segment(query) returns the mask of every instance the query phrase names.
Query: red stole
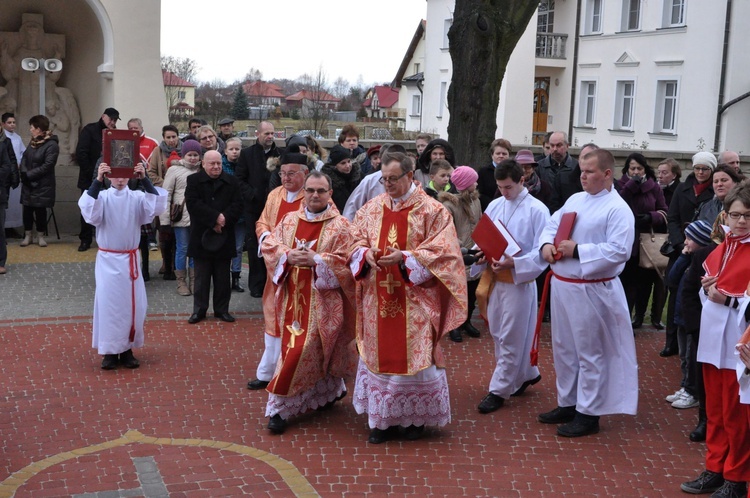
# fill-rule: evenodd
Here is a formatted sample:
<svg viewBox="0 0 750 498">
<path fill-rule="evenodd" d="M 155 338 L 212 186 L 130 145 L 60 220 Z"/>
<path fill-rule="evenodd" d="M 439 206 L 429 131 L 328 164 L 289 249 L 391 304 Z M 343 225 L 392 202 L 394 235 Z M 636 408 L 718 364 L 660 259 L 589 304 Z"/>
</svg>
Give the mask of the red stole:
<svg viewBox="0 0 750 498">
<path fill-rule="evenodd" d="M 723 242 L 709 254 L 703 265 L 707 276 L 719 276 L 715 287 L 723 294 L 734 297 L 743 297 L 750 281 L 750 242 L 741 242 L 749 237 L 738 238 L 729 233 Z"/>
<path fill-rule="evenodd" d="M 395 374 L 408 374 L 408 353 L 409 349 L 407 329 L 408 325 L 406 290 L 407 284 L 398 265 L 392 265 L 375 273 L 375 281 L 378 306 L 377 320 L 378 340 L 378 371 L 382 373 Z M 387 247 L 395 247 L 403 251 L 407 248 L 407 243 L 409 230 L 408 217 L 412 207 L 394 212 L 384 205 L 381 225 L 377 248 L 381 250 L 381 256 L 387 253 Z"/>
<path fill-rule="evenodd" d="M 278 225 L 287 213 L 296 211 L 299 209 L 302 199 L 301 197 L 291 202 L 284 200 L 282 200 L 279 206 L 279 209 L 274 223 L 274 227 Z"/>
<path fill-rule="evenodd" d="M 305 343 L 311 326 L 318 327 L 314 322 L 315 315 L 310 313 L 314 306 L 312 292 L 312 284 L 315 277 L 313 269 L 309 267 L 292 266 L 284 282 L 284 298 L 280 300 L 283 307 L 283 320 L 281 324 L 281 367 L 276 375 L 269 384 L 266 391 L 283 396 L 288 394 L 304 349 Z M 302 242 L 315 241 L 309 248 L 316 251 L 324 223 L 299 220 L 294 237 Z"/>
</svg>

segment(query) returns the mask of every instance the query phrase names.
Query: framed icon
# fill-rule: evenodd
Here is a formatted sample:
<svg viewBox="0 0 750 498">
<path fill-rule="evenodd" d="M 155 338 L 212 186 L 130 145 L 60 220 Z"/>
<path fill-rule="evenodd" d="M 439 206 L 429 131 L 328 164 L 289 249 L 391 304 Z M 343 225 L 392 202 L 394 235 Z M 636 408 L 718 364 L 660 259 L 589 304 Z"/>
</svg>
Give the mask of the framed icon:
<svg viewBox="0 0 750 498">
<path fill-rule="evenodd" d="M 102 131 L 103 141 L 102 153 L 103 155 L 103 162 L 111 166 L 112 171 L 108 176 L 111 178 L 134 178 L 134 168 L 140 159 L 140 152 L 139 143 L 140 137 L 138 131 L 128 130 L 114 130 L 106 129 Z"/>
</svg>

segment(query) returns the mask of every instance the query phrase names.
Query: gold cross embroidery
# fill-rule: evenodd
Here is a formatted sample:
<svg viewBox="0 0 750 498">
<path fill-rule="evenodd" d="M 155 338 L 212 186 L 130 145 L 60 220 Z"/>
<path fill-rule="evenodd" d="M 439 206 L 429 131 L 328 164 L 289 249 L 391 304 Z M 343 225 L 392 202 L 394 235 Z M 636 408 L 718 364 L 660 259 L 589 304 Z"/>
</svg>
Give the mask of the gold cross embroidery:
<svg viewBox="0 0 750 498">
<path fill-rule="evenodd" d="M 379 283 L 379 286 L 386 288 L 387 293 L 390 295 L 394 293 L 394 288 L 401 287 L 402 283 L 394 279 L 392 274 L 388 273 L 386 280 Z"/>
</svg>

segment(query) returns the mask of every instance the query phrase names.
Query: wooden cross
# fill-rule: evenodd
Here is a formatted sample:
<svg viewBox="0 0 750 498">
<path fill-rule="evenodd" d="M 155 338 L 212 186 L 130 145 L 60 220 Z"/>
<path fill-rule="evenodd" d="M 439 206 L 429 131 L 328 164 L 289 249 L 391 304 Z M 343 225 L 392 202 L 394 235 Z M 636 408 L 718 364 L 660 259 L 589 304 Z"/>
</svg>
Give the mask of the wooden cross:
<svg viewBox="0 0 750 498">
<path fill-rule="evenodd" d="M 379 283 L 379 286 L 386 288 L 387 293 L 390 295 L 394 293 L 394 287 L 401 287 L 402 283 L 394 279 L 392 274 L 388 273 L 386 280 Z"/>
</svg>

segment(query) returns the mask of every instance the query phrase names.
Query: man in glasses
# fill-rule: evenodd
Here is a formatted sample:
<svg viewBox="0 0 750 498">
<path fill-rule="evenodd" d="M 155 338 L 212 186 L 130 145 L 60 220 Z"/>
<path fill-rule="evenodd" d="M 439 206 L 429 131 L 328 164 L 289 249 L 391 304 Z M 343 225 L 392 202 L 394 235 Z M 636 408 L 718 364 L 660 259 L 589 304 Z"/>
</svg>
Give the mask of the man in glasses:
<svg viewBox="0 0 750 498">
<path fill-rule="evenodd" d="M 264 238 L 261 250 L 274 284 L 281 288 L 274 299 L 274 309 L 277 318 L 276 325 L 281 344 L 280 360 L 274 376 L 267 388 L 269 394 L 265 415 L 270 417 L 268 429 L 280 435 L 285 429 L 289 418 L 310 410 L 327 408 L 346 394 L 344 378 L 353 376 L 356 357 L 354 345 L 355 316 L 354 312 L 355 286 L 353 277 L 346 264 L 353 238 L 351 226 L 331 201 L 332 190 L 330 176 L 314 171 L 307 176 L 304 186 L 304 208 L 285 215 L 271 234 Z"/>
<path fill-rule="evenodd" d="M 370 430 L 369 443 L 378 444 L 397 436 L 402 426 L 406 440 L 415 440 L 422 436 L 425 425 L 443 426 L 450 421 L 450 404 L 445 366 L 439 344 L 440 337 L 464 323 L 467 311 L 467 291 L 464 265 L 451 215 L 441 204 L 433 200 L 413 181 L 414 161 L 405 154 L 388 152 L 381 167 L 381 179 L 385 193 L 373 198 L 358 211 L 353 221 L 359 247 L 351 253 L 350 268 L 361 286 L 357 304 L 358 315 L 357 342 L 360 358 L 355 387 L 354 406 L 357 413 L 367 413 Z"/>
<path fill-rule="evenodd" d="M 286 153 L 281 160 L 280 174 L 282 185 L 269 193 L 262 213 L 256 224 L 256 233 L 260 247 L 266 237 L 272 233 L 275 228 L 287 213 L 298 211 L 303 198 L 303 185 L 308 171 L 306 155 L 299 153 Z M 265 349 L 256 373 L 256 379 L 249 381 L 247 387 L 253 390 L 263 389 L 268 385 L 273 376 L 281 349 L 281 340 L 279 328 L 276 324 L 276 315 L 274 299 L 275 286 L 271 279 L 273 275 L 268 272 L 263 293 L 263 310 L 265 321 Z"/>
</svg>

